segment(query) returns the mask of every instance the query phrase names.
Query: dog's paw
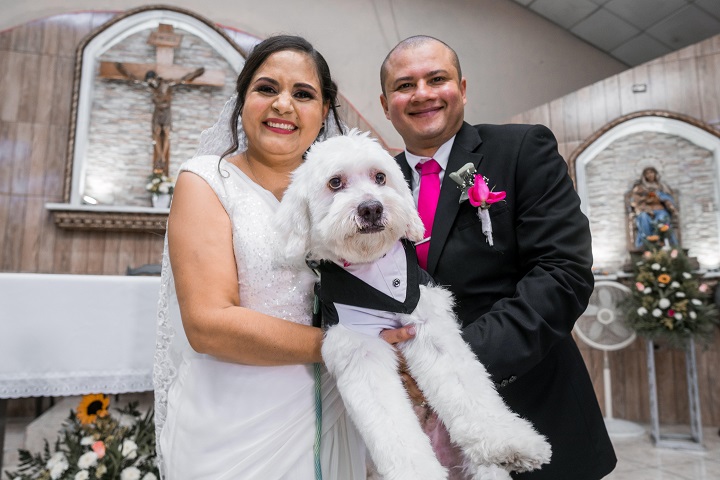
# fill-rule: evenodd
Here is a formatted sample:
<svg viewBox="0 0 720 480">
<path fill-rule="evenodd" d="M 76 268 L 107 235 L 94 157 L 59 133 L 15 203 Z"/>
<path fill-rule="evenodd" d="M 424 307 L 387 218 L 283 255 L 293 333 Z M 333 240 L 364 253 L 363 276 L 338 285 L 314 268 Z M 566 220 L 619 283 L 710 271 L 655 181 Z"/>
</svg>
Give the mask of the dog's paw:
<svg viewBox="0 0 720 480">
<path fill-rule="evenodd" d="M 498 466 L 494 465 L 482 465 L 476 469 L 474 473 L 471 474 L 469 478 L 473 480 L 511 480 L 511 477 L 508 471 Z"/>
<path fill-rule="evenodd" d="M 521 435 L 517 435 L 507 441 L 507 443 L 488 459 L 489 463 L 497 465 L 509 471 L 524 472 L 530 471 L 538 469 L 544 464 L 549 463 L 551 458 L 551 446 L 544 437 L 534 431 Z"/>
</svg>

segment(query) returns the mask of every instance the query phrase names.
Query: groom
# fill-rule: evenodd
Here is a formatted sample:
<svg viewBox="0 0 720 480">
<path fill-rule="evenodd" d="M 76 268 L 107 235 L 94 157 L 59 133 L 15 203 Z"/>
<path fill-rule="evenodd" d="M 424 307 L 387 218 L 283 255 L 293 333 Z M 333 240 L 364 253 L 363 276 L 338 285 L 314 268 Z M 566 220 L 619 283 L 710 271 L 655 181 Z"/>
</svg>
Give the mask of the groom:
<svg viewBox="0 0 720 480">
<path fill-rule="evenodd" d="M 455 295 L 464 338 L 489 371 L 506 403 L 547 437 L 553 448 L 552 460 L 539 471 L 513 476 L 518 479 L 591 480 L 602 478 L 614 469 L 616 460 L 586 367 L 571 334 L 572 326 L 585 309 L 593 287 L 590 229 L 552 133 L 541 125 L 470 125 L 463 121 L 466 85 L 456 53 L 447 45 L 432 37 L 418 36 L 401 41 L 387 56 L 381 67 L 382 94 L 380 100 L 386 116 L 404 140 L 407 149 L 396 157 L 414 193 L 430 240 L 426 252 L 418 247 L 418 257 L 426 256 L 426 268 L 438 284 L 447 286 Z M 506 200 L 491 204 L 489 213 L 492 235 L 485 235 L 477 209 L 467 201 L 459 202 L 461 191 L 449 175 L 471 162 L 495 192 L 506 191 Z M 409 339 L 411 333 L 404 329 L 384 332 L 390 342 Z M 439 193 L 433 199 L 432 182 L 439 182 Z M 433 170 L 423 165 L 431 159 L 439 166 Z"/>
</svg>

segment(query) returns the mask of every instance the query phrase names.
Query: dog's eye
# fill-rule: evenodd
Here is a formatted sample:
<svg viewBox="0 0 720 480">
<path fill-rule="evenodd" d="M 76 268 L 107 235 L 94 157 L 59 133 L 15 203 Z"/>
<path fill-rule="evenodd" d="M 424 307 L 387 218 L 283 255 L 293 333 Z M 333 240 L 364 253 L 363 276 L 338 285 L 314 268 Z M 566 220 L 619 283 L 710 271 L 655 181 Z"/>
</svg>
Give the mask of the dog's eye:
<svg viewBox="0 0 720 480">
<path fill-rule="evenodd" d="M 383 173 L 381 172 L 377 172 L 375 176 L 375 182 L 379 185 L 384 185 L 386 182 L 386 175 Z"/>
<path fill-rule="evenodd" d="M 340 177 L 332 177 L 328 182 L 328 186 L 333 190 L 337 190 L 341 188 L 342 186 L 342 181 Z"/>
</svg>

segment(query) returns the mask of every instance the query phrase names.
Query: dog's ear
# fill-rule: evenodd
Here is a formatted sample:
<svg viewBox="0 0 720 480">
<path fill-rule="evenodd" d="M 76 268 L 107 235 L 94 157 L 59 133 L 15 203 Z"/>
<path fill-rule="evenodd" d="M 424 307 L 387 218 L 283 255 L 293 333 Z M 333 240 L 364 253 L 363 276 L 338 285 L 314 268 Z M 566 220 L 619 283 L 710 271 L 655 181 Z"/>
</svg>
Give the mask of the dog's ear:
<svg viewBox="0 0 720 480">
<path fill-rule="evenodd" d="M 274 218 L 275 224 L 282 240 L 281 253 L 292 264 L 304 265 L 305 258 L 309 250 L 310 230 L 310 217 L 308 199 L 305 191 L 299 186 L 303 183 L 297 180 L 297 171 L 291 183 L 285 193 Z"/>
<path fill-rule="evenodd" d="M 403 217 L 407 223 L 403 235 L 404 237 L 413 242 L 418 242 L 424 238 L 425 227 L 417 212 L 411 190 L 408 185 L 399 166 L 391 156 L 387 154 L 388 158 L 386 172 L 389 182 L 402 198 L 402 205 Z"/>
<path fill-rule="evenodd" d="M 415 208 L 411 208 L 409 215 L 407 218 L 409 223 L 408 223 L 406 231 L 404 235 L 407 239 L 413 242 L 418 242 L 424 238 L 425 227 L 417 212 Z M 410 204 L 414 207 L 414 203 Z"/>
</svg>

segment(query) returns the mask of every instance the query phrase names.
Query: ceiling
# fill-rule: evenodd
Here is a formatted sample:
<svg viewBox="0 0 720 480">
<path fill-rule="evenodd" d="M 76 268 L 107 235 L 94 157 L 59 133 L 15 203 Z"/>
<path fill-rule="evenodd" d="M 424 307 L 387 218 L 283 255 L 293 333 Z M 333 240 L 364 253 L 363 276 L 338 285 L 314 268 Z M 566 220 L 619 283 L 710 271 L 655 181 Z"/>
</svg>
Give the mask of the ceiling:
<svg viewBox="0 0 720 480">
<path fill-rule="evenodd" d="M 632 67 L 708 38 L 720 33 L 720 0 L 513 0 L 622 62 Z"/>
</svg>

